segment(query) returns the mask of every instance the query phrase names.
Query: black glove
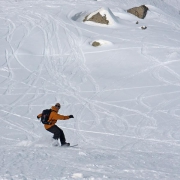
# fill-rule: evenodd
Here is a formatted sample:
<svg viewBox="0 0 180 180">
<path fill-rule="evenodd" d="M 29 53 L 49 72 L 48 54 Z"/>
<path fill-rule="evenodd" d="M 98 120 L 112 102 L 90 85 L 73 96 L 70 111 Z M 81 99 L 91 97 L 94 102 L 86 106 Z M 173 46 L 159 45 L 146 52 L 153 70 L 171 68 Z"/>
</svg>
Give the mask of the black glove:
<svg viewBox="0 0 180 180">
<path fill-rule="evenodd" d="M 37 116 L 37 119 L 41 118 Z"/>
<path fill-rule="evenodd" d="M 69 115 L 69 118 L 74 118 L 74 116 L 73 115 Z"/>
</svg>

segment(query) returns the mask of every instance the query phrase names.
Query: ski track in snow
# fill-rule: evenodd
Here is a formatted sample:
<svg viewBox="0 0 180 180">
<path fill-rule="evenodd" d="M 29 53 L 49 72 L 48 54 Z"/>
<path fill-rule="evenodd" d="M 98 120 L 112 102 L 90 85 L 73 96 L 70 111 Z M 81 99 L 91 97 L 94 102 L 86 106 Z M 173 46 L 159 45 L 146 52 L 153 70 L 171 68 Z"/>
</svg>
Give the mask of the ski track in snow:
<svg viewBox="0 0 180 180">
<path fill-rule="evenodd" d="M 152 38 L 155 33 L 149 35 L 145 33 L 132 41 L 130 36 L 121 37 L 117 29 L 112 29 L 113 34 L 109 35 L 110 30 L 101 35 L 99 31 L 86 26 L 79 26 L 71 18 L 76 9 L 70 11 L 68 15 L 64 16 L 65 8 L 70 6 L 75 7 L 79 2 L 70 0 L 65 2 L 45 1 L 10 2 L 2 1 L 0 20 L 3 25 L 0 29 L 3 35 L 0 40 L 2 50 L 0 55 L 2 59 L 0 71 L 0 93 L 1 99 L 0 120 L 3 125 L 1 129 L 0 172 L 0 179 L 105 179 L 180 179 L 179 168 L 178 168 L 180 157 L 179 153 L 180 147 L 180 136 L 179 129 L 180 107 L 177 103 L 180 99 L 180 75 L 177 67 L 180 65 L 179 56 L 180 39 L 175 39 L 173 35 L 169 37 L 166 31 L 164 35 L 170 43 L 165 41 L 164 45 Z M 36 118 L 42 109 L 48 108 L 56 102 L 60 102 L 62 106 L 62 114 L 73 114 L 76 119 L 58 123 L 65 131 L 68 141 L 80 145 L 76 148 L 63 149 L 51 147 L 50 134 L 46 132 Z M 98 74 L 98 67 L 94 67 L 89 60 L 96 61 L 107 56 L 108 63 L 117 58 L 124 68 L 123 61 L 129 59 L 124 53 L 128 51 L 136 56 L 139 67 L 131 72 L 130 67 L 122 71 L 121 77 L 108 84 L 100 84 L 101 78 L 108 78 L 108 74 Z M 93 49 L 84 48 L 87 34 L 93 39 L 99 36 L 119 43 L 109 48 Z M 99 6 L 103 4 L 108 7 L 116 7 L 113 1 L 106 2 L 102 0 L 96 5 L 97 1 L 90 1 L 86 4 L 90 7 Z M 155 21 L 168 27 L 167 18 L 164 14 Z M 180 23 L 174 21 L 170 23 L 175 29 L 171 30 L 172 33 L 179 33 Z M 131 5 L 130 0 L 121 6 Z M 143 80 L 150 83 L 140 83 L 139 79 Z M 81 1 L 79 7 L 84 5 L 85 1 Z M 138 36 L 138 29 L 133 31 Z M 175 124 L 167 125 L 172 120 Z M 126 56 L 121 58 L 121 53 Z M 159 24 L 158 33 L 161 30 Z M 142 61 L 146 64 L 141 66 Z M 117 0 L 116 5 L 120 5 Z M 121 43 L 125 43 L 124 48 Z"/>
</svg>

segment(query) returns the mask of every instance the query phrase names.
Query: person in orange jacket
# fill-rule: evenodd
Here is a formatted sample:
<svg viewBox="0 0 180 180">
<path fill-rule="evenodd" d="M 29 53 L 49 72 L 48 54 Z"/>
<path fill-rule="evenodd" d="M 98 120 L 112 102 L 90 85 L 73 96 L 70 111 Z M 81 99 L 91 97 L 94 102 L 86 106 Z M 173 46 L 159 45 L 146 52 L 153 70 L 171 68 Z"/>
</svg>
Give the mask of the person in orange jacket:
<svg viewBox="0 0 180 180">
<path fill-rule="evenodd" d="M 67 120 L 71 118 L 75 118 L 74 117 L 73 115 L 66 116 L 58 114 L 58 112 L 61 107 L 62 106 L 58 103 L 56 103 L 55 106 L 52 106 L 51 109 L 52 110 L 50 115 L 49 118 L 48 122 L 50 122 L 50 124 L 44 124 L 45 129 L 50 132 L 54 134 L 53 139 L 53 144 L 54 146 L 58 146 L 58 139 L 60 139 L 61 145 L 62 146 L 70 146 L 70 143 L 67 143 L 65 137 L 63 130 L 56 125 L 55 125 L 58 119 L 59 120 Z M 36 117 L 39 119 L 42 115 L 43 114 L 40 114 Z"/>
</svg>

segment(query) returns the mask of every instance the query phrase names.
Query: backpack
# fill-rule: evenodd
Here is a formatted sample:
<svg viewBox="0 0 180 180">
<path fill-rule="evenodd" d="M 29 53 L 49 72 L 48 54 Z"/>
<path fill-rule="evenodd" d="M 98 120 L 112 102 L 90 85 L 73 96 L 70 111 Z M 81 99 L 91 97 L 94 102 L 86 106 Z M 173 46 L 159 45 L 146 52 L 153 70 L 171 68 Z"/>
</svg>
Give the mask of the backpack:
<svg viewBox="0 0 180 180">
<path fill-rule="evenodd" d="M 50 114 L 51 114 L 52 110 L 50 109 L 46 109 L 42 111 L 41 122 L 44 124 L 48 124 L 48 125 L 52 123 L 48 122 Z"/>
</svg>

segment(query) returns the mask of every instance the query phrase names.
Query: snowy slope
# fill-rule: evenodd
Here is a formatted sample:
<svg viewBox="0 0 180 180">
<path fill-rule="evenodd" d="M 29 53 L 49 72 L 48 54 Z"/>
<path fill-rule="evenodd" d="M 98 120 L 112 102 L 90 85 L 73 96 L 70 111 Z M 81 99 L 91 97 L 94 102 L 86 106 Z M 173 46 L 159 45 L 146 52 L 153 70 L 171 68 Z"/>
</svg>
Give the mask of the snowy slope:
<svg viewBox="0 0 180 180">
<path fill-rule="evenodd" d="M 180 1 L 176 0 L 164 0 L 165 3 L 169 4 L 169 5 L 174 7 L 176 10 L 180 11 Z"/>
<path fill-rule="evenodd" d="M 26 0 L 10 1 L 0 0 L 0 96 L 0 147 L 0 180 L 17 180 L 22 179 L 33 180 L 86 179 L 95 180 L 99 179 L 148 180 L 176 180 L 180 179 L 180 97 L 180 14 L 175 0 L 169 5 L 168 1 L 154 0 L 77 0 L 60 0 L 55 1 L 38 0 Z M 60 102 L 62 107 L 60 113 L 66 115 L 73 114 L 75 118 L 67 121 L 61 121 L 57 123 L 64 131 L 68 142 L 75 144 L 79 147 L 66 149 L 59 147 L 52 147 L 51 142 L 52 134 L 46 131 L 43 126 L 35 117 L 44 109 L 49 108 L 57 102 Z M 101 8 L 109 10 L 108 18 L 112 21 L 116 19 L 116 26 L 101 25 L 94 23 L 84 23 L 83 18 L 91 13 L 95 12 Z M 142 20 L 126 12 L 126 9 L 144 4 L 149 8 L 146 18 Z M 93 41 L 100 41 L 103 46 L 95 47 L 91 46 Z M 141 26 L 147 26 L 147 30 L 142 30 Z"/>
</svg>

